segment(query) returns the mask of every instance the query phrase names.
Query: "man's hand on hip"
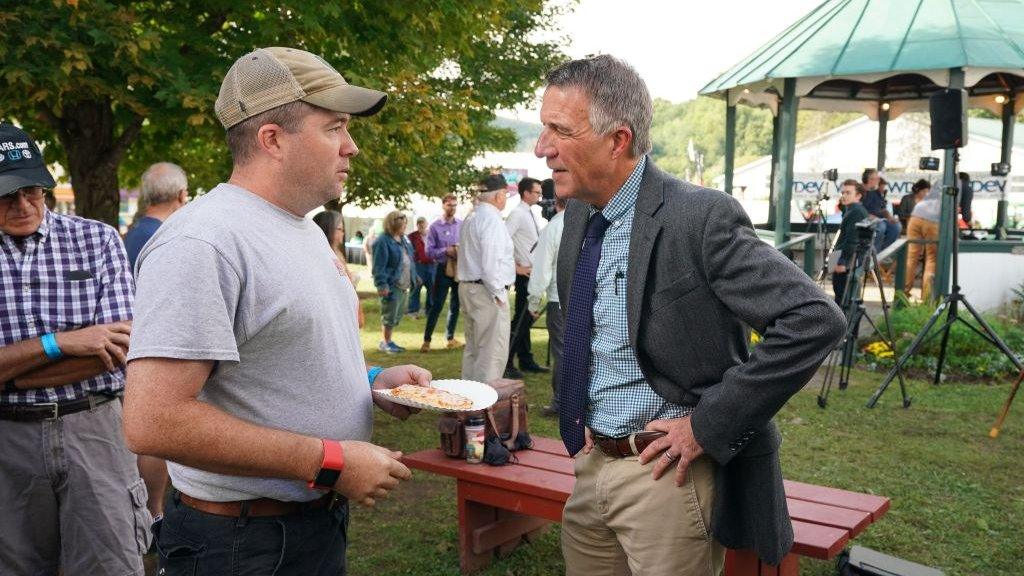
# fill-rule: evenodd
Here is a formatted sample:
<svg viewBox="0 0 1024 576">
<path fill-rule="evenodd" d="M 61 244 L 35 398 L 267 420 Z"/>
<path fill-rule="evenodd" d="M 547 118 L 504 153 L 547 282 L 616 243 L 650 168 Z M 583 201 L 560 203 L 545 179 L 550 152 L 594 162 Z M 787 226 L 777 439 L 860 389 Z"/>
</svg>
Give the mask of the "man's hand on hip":
<svg viewBox="0 0 1024 576">
<path fill-rule="evenodd" d="M 685 483 L 687 470 L 690 463 L 705 452 L 694 437 L 690 416 L 676 419 L 655 420 L 646 425 L 645 430 L 665 432 L 666 435 L 652 442 L 639 456 L 640 463 L 644 464 L 656 460 L 652 474 L 653 479 L 657 480 L 674 465 L 676 469 L 675 477 L 677 486 L 681 486 Z"/>
<path fill-rule="evenodd" d="M 393 388 L 405 384 L 413 384 L 426 387 L 430 386 L 432 376 L 429 371 L 414 365 L 402 365 L 388 368 L 379 373 L 375 379 L 372 388 L 379 390 Z M 389 414 L 401 420 L 407 419 L 410 415 L 420 410 L 395 403 L 374 394 L 374 404 Z"/>
<path fill-rule="evenodd" d="M 99 324 L 76 330 L 56 333 L 57 345 L 65 355 L 82 357 L 87 356 L 96 356 L 100 358 L 109 371 L 126 364 L 126 356 L 129 344 L 132 322 L 128 321 L 106 324 Z"/>
<path fill-rule="evenodd" d="M 410 470 L 398 460 L 403 454 L 367 442 L 355 441 L 342 441 L 345 462 L 344 469 L 333 489 L 347 497 L 350 501 L 371 507 L 379 500 L 387 497 L 390 491 L 397 487 L 400 481 L 407 480 L 412 476 Z"/>
</svg>

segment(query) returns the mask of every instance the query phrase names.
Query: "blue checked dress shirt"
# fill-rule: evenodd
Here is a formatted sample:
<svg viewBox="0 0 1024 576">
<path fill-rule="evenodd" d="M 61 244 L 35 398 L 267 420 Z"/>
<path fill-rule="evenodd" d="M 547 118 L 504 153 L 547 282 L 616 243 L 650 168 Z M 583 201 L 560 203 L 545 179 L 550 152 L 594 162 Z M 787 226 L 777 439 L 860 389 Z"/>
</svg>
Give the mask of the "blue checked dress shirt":
<svg viewBox="0 0 1024 576">
<path fill-rule="evenodd" d="M 73 216 L 57 215 L 48 210 L 37 232 L 18 242 L 8 235 L 0 233 L 0 346 L 7 346 L 23 340 L 38 338 L 49 332 L 59 332 L 132 319 L 134 284 L 128 265 L 125 249 L 116 231 L 106 224 Z M 124 369 L 118 368 L 81 381 L 59 387 L 0 393 L 0 403 L 5 405 L 68 401 L 83 398 L 89 393 L 121 391 L 124 384 Z"/>
<path fill-rule="evenodd" d="M 593 329 L 588 400 L 585 422 L 594 433 L 611 437 L 621 437 L 643 430 L 647 423 L 656 419 L 679 418 L 692 412 L 692 408 L 669 403 L 657 394 L 645 380 L 633 350 L 629 344 L 626 306 L 629 246 L 635 207 L 646 162 L 643 158 L 617 193 L 601 211 L 610 224 L 605 234 L 596 279 L 596 294 L 593 301 Z M 685 338 L 686 326 L 680 326 L 680 337 Z M 570 328 L 566 321 L 566 332 Z"/>
</svg>

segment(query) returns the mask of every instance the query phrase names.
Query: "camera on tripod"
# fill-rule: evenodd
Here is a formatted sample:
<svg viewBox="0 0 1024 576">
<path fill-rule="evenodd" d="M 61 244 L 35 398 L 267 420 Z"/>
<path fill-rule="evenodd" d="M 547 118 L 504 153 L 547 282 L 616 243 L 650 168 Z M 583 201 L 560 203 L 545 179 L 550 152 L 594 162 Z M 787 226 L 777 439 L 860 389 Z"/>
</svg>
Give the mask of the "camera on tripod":
<svg viewBox="0 0 1024 576">
<path fill-rule="evenodd" d="M 874 238 L 881 219 L 875 218 L 866 218 L 856 223 L 856 228 L 859 241 L 866 241 L 871 242 Z"/>
<path fill-rule="evenodd" d="M 541 207 L 542 217 L 549 221 L 554 217 L 557 212 L 555 205 L 556 202 L 554 182 L 551 178 L 541 181 L 542 191 L 542 199 L 537 203 Z"/>
<path fill-rule="evenodd" d="M 836 182 L 838 179 L 838 168 L 832 168 L 822 172 L 822 178 L 829 181 Z"/>
</svg>

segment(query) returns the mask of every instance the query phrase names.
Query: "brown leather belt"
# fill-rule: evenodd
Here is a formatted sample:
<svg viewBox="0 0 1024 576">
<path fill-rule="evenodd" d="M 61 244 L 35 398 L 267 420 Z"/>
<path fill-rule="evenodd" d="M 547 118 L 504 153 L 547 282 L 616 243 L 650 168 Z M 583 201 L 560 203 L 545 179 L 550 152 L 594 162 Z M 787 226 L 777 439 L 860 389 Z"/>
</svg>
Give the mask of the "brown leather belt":
<svg viewBox="0 0 1024 576">
<path fill-rule="evenodd" d="M 203 512 L 219 516 L 236 517 L 246 516 L 251 517 L 282 516 L 324 508 L 333 509 L 346 499 L 338 493 L 332 491 L 317 499 L 305 502 L 288 502 L 265 498 L 239 501 L 217 502 L 207 501 L 178 492 L 180 501 L 190 507 Z"/>
<path fill-rule="evenodd" d="M 9 405 L 0 405 L 0 420 L 4 420 L 24 422 L 36 422 L 48 420 L 55 420 L 64 416 L 91 409 L 116 399 L 117 395 L 107 395 L 93 394 L 77 400 L 61 402 L 27 404 Z"/>
<path fill-rule="evenodd" d="M 639 455 L 647 446 L 660 437 L 665 436 L 665 432 L 653 431 L 643 431 L 624 437 L 614 438 L 593 434 L 594 443 L 607 455 L 611 457 L 620 458 Z"/>
</svg>

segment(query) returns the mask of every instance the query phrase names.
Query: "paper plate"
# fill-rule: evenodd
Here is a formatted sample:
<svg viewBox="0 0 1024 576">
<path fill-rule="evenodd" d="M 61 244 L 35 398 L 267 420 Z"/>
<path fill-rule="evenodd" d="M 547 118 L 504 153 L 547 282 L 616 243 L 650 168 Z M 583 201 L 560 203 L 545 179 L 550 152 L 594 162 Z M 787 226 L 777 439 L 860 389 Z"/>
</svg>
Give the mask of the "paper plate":
<svg viewBox="0 0 1024 576">
<path fill-rule="evenodd" d="M 441 380 L 433 380 L 430 386 L 470 398 L 473 402 L 472 407 L 465 411 L 477 411 L 486 409 L 493 405 L 498 399 L 497 391 L 492 387 L 486 384 L 474 381 L 455 379 L 445 379 Z M 456 410 L 440 408 L 413 400 L 405 398 L 400 398 L 392 396 L 390 388 L 381 390 L 373 390 L 373 392 L 395 403 L 426 410 L 441 412 L 459 412 Z"/>
</svg>

